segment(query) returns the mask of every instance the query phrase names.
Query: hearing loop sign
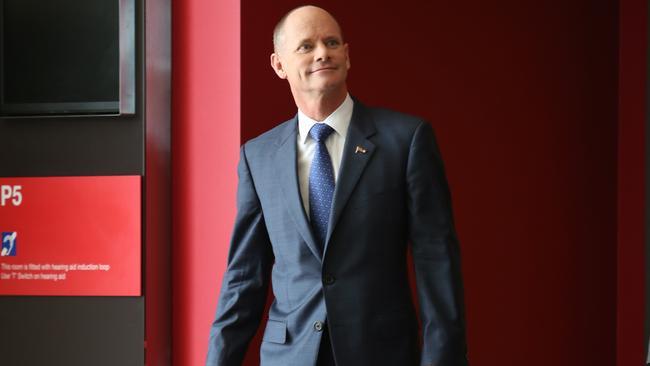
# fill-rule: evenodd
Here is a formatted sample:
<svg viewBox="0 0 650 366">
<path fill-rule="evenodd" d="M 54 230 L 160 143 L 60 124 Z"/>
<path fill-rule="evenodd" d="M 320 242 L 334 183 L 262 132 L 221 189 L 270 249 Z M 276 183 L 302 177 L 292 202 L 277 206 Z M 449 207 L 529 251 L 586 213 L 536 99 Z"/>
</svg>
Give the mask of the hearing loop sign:
<svg viewBox="0 0 650 366">
<path fill-rule="evenodd" d="M 0 178 L 0 295 L 85 296 L 140 296 L 141 289 L 141 176 L 95 176 L 91 177 L 52 177 Z"/>
</svg>

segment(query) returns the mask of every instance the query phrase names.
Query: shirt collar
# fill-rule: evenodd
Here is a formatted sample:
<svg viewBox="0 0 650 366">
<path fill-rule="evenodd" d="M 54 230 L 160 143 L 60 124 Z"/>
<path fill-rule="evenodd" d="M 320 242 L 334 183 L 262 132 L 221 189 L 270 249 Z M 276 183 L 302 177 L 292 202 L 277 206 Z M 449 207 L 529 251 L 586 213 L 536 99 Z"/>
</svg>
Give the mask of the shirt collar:
<svg viewBox="0 0 650 366">
<path fill-rule="evenodd" d="M 342 104 L 324 120 L 321 123 L 325 123 L 334 129 L 336 133 L 345 138 L 350 123 L 354 104 L 352 99 L 349 94 L 348 94 Z M 306 143 L 307 138 L 310 130 L 314 124 L 319 123 L 307 116 L 299 109 L 298 114 L 299 140 L 302 144 Z"/>
</svg>

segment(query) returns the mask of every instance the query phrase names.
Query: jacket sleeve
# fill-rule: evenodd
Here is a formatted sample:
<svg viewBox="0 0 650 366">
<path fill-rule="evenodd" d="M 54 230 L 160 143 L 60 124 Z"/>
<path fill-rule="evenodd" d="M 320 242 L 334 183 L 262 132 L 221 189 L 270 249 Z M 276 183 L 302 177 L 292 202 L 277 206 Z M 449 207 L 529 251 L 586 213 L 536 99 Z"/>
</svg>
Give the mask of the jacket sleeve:
<svg viewBox="0 0 650 366">
<path fill-rule="evenodd" d="M 245 145 L 241 150 L 238 168 L 237 213 L 229 250 L 227 269 L 224 275 L 215 318 L 211 328 L 206 366 L 237 366 L 241 365 L 249 344 L 259 325 L 265 308 L 270 272 L 274 259 L 259 199 L 256 192 L 246 156 Z"/>
<path fill-rule="evenodd" d="M 447 366 L 467 366 L 463 293 L 460 263 L 460 253 L 453 221 L 450 194 L 444 172 L 444 168 L 432 129 L 428 123 L 422 122 L 417 128 L 411 141 L 407 169 L 407 178 L 409 232 L 411 244 L 420 312 L 423 346 L 420 365 Z"/>
</svg>

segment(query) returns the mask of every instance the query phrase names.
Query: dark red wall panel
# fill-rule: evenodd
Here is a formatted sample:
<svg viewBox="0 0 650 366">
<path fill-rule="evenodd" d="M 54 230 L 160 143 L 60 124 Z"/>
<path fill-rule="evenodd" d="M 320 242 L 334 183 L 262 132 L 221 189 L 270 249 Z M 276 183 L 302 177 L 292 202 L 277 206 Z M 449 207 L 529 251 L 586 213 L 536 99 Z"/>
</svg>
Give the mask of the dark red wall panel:
<svg viewBox="0 0 650 366">
<path fill-rule="evenodd" d="M 350 91 L 364 103 L 385 106 L 426 117 L 436 129 L 446 163 L 463 255 L 463 271 L 465 275 L 470 359 L 474 365 L 573 365 L 613 365 L 616 359 L 617 269 L 617 212 L 618 136 L 618 3 L 613 1 L 481 2 L 476 0 L 461 3 L 406 0 L 398 2 L 347 2 L 336 0 L 321 3 L 335 14 L 343 26 L 351 53 Z M 191 365 L 203 363 L 233 218 L 238 136 L 244 141 L 293 116 L 296 110 L 285 81 L 277 79 L 269 65 L 272 29 L 277 20 L 298 1 L 252 2 L 237 2 L 196 1 L 174 3 L 174 247 L 173 251 L 174 279 L 174 365 Z M 256 365 L 257 344 L 252 345 L 247 365 Z"/>
<path fill-rule="evenodd" d="M 646 359 L 645 350 L 648 340 L 644 338 L 645 286 L 645 201 L 646 155 L 645 145 L 647 116 L 648 24 L 647 20 L 648 14 L 647 1 L 639 0 L 621 0 L 620 5 L 620 27 L 619 108 L 618 189 L 618 227 L 617 334 L 617 366 L 630 366 L 643 364 Z"/>
<path fill-rule="evenodd" d="M 351 65 L 349 84 L 351 93 L 367 104 L 385 106 L 426 117 L 436 129 L 446 163 L 462 249 L 466 289 L 470 360 L 477 365 L 604 365 L 614 365 L 616 337 L 616 230 L 618 5 L 615 1 L 487 2 L 439 2 L 407 0 L 397 2 L 320 2 L 340 20 L 350 47 Z M 299 2 L 286 0 L 271 3 L 242 1 L 242 136 L 244 141 L 291 117 L 296 110 L 286 82 L 277 78 L 270 68 L 271 31 L 277 19 Z"/>
</svg>

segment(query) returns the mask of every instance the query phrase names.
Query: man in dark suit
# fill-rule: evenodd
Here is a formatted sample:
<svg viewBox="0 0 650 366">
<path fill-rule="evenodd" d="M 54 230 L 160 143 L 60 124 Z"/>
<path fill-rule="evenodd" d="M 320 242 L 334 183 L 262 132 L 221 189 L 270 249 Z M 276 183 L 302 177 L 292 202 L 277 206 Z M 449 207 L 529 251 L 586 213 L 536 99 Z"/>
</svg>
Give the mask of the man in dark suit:
<svg viewBox="0 0 650 366">
<path fill-rule="evenodd" d="M 275 52 L 271 56 L 271 65 L 278 76 L 289 83 L 299 114 L 241 147 L 236 220 L 215 321 L 211 330 L 207 366 L 240 366 L 250 341 L 262 319 L 268 286 L 271 280 L 274 298 L 266 324 L 260 352 L 262 366 L 294 366 L 330 365 L 347 366 L 382 365 L 406 366 L 410 365 L 467 366 L 463 300 L 459 250 L 453 224 L 450 196 L 432 129 L 424 120 L 388 110 L 369 108 L 348 96 L 346 75 L 351 64 L 338 22 L 327 11 L 308 5 L 293 10 L 280 21 L 274 33 Z M 421 322 L 421 345 L 418 335 L 418 326 L 408 280 L 407 249 L 411 244 Z"/>
</svg>

